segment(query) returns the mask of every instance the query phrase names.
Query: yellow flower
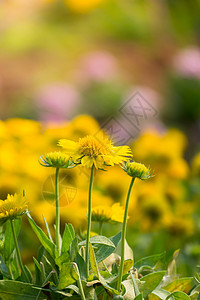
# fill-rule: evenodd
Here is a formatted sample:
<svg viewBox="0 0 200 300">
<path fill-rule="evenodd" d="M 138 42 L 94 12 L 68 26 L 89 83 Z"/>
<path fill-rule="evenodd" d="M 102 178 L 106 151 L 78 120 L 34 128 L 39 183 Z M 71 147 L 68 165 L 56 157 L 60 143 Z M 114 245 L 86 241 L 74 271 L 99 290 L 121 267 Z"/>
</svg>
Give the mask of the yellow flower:
<svg viewBox="0 0 200 300">
<path fill-rule="evenodd" d="M 54 151 L 56 152 L 51 152 L 47 153 L 43 156 L 40 157 L 41 162 L 42 161 L 41 165 L 47 167 L 64 168 L 68 168 L 72 167 L 73 163 L 70 161 L 69 156 L 68 156 L 64 153 Z"/>
<path fill-rule="evenodd" d="M 173 178 L 178 179 L 183 179 L 187 178 L 187 177 L 189 173 L 189 168 L 187 163 L 184 159 L 180 158 L 179 159 L 175 159 L 170 162 L 167 167 L 166 170 L 167 175 L 168 175 Z"/>
<path fill-rule="evenodd" d="M 114 147 L 111 141 L 103 134 L 102 136 L 98 136 L 98 138 L 94 136 L 87 136 L 83 138 L 80 138 L 78 142 L 76 142 L 69 140 L 61 139 L 58 144 L 60 146 L 64 148 L 67 155 L 71 156 L 74 162 L 83 166 L 90 168 L 94 165 L 96 169 L 103 169 L 105 165 L 110 166 L 121 163 L 124 161 L 129 159 L 132 155 L 131 150 L 128 146 L 124 146 Z"/>
<path fill-rule="evenodd" d="M 86 13 L 97 7 L 103 0 L 71 0 L 65 0 L 66 5 L 73 11 L 77 12 L 78 13 Z"/>
<path fill-rule="evenodd" d="M 134 178 L 138 178 L 142 180 L 146 180 L 153 176 L 152 175 L 150 169 L 148 168 L 144 165 L 140 163 L 134 162 L 125 162 L 124 164 L 123 162 L 122 168 L 128 175 Z"/>
<path fill-rule="evenodd" d="M 192 174 L 195 176 L 199 176 L 200 178 L 200 152 L 197 154 L 196 154 L 192 161 Z"/>
<path fill-rule="evenodd" d="M 8 219 L 13 219 L 25 213 L 28 207 L 28 203 L 25 197 L 17 194 L 11 195 L 8 194 L 7 199 L 5 200 L 0 200 L 0 215 L 1 223 L 6 221 Z"/>
<path fill-rule="evenodd" d="M 123 222 L 124 210 L 120 203 L 116 203 L 111 206 L 112 207 L 103 205 L 95 207 L 92 210 L 92 221 L 105 223 L 114 222 L 118 222 L 122 223 Z"/>
</svg>

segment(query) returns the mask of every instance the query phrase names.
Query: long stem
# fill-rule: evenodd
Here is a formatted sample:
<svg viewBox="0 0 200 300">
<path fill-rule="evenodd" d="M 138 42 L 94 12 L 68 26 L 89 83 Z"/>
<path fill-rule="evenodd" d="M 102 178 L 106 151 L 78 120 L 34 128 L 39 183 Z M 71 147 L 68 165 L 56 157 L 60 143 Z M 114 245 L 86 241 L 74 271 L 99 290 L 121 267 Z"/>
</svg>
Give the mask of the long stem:
<svg viewBox="0 0 200 300">
<path fill-rule="evenodd" d="M 124 264 L 125 251 L 125 247 L 126 229 L 127 223 L 128 211 L 129 201 L 134 181 L 135 178 L 132 178 L 129 188 L 126 201 L 124 215 L 123 223 L 122 228 L 121 248 L 121 260 L 119 273 L 117 286 L 117 290 L 120 291 L 123 274 Z"/>
<path fill-rule="evenodd" d="M 55 183 L 55 189 L 56 205 L 56 248 L 59 254 L 60 254 L 60 216 L 59 199 L 59 168 L 56 168 Z"/>
<path fill-rule="evenodd" d="M 14 219 L 10 220 L 12 232 L 14 240 L 16 250 L 18 262 L 21 269 L 21 271 L 23 275 L 27 282 L 29 282 L 29 280 L 26 273 L 22 262 L 19 248 L 16 235 L 14 224 L 14 220 L 12 220 Z"/>
<path fill-rule="evenodd" d="M 86 246 L 86 270 L 87 280 L 89 276 L 89 243 L 90 235 L 91 225 L 92 207 L 92 189 L 93 185 L 94 169 L 94 164 L 91 169 L 91 173 L 89 186 L 89 190 L 88 207 L 88 218 L 87 229 Z"/>
<path fill-rule="evenodd" d="M 82 300 L 86 300 L 86 299 L 83 288 L 80 275 L 78 267 L 76 263 L 73 263 L 74 268 L 76 273 L 77 273 L 78 277 L 78 284 L 80 292 L 80 295 Z"/>
</svg>

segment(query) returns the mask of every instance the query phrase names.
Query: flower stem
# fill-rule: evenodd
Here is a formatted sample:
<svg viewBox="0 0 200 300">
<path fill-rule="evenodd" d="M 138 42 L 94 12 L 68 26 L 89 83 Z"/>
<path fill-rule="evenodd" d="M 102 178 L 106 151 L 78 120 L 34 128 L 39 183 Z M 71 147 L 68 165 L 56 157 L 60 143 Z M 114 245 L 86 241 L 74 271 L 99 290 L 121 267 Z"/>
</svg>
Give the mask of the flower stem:
<svg viewBox="0 0 200 300">
<path fill-rule="evenodd" d="M 60 216 L 59 199 L 59 168 L 56 168 L 55 183 L 55 189 L 56 205 L 56 248 L 58 252 L 59 255 L 60 253 Z"/>
<path fill-rule="evenodd" d="M 29 280 L 26 273 L 22 262 L 20 253 L 18 244 L 14 225 L 14 220 L 12 220 L 14 219 L 10 220 L 12 232 L 14 240 L 16 251 L 18 262 L 21 269 L 21 271 L 26 281 L 29 282 Z"/>
<path fill-rule="evenodd" d="M 135 178 L 132 178 L 131 181 L 128 192 L 125 207 L 124 216 L 122 228 L 121 248 L 121 260 L 119 273 L 117 286 L 117 290 L 120 291 L 123 274 L 124 264 L 125 251 L 125 247 L 126 229 L 127 225 L 128 209 L 130 196 L 134 181 Z"/>
<path fill-rule="evenodd" d="M 91 169 L 91 173 L 89 186 L 89 190 L 88 207 L 88 218 L 87 229 L 86 246 L 86 274 L 88 280 L 89 274 L 89 241 L 90 237 L 91 223 L 92 203 L 92 188 L 93 184 L 94 170 L 94 164 Z"/>
<path fill-rule="evenodd" d="M 82 300 L 86 300 L 86 299 L 83 288 L 80 275 L 78 267 L 76 263 L 73 263 L 74 268 L 76 273 L 77 273 L 78 277 L 78 284 L 80 292 L 80 295 Z"/>
</svg>

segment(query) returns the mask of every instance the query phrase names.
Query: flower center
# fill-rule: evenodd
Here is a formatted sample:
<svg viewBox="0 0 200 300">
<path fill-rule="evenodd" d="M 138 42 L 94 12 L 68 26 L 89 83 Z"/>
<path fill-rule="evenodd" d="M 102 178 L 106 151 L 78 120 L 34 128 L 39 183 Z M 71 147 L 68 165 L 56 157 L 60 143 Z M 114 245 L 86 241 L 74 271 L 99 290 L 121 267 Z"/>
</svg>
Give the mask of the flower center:
<svg viewBox="0 0 200 300">
<path fill-rule="evenodd" d="M 107 155 L 111 153 L 112 148 L 112 144 L 105 140 L 106 141 L 101 141 L 96 138 L 92 136 L 88 136 L 84 138 L 81 138 L 79 141 L 80 152 L 85 156 L 96 157 L 100 155 Z"/>
</svg>

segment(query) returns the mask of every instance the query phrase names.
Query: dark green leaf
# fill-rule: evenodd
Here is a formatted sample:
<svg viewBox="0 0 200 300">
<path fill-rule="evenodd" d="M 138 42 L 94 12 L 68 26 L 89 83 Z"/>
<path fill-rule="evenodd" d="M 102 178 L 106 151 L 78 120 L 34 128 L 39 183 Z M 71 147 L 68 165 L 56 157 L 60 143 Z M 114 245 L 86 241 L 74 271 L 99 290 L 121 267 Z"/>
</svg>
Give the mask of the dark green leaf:
<svg viewBox="0 0 200 300">
<path fill-rule="evenodd" d="M 78 266 L 79 272 L 80 272 L 81 280 L 86 280 L 86 264 L 82 256 L 78 253 L 76 254 L 76 258 L 75 260 Z"/>
<path fill-rule="evenodd" d="M 28 267 L 25 265 L 24 267 L 28 280 L 29 278 L 29 283 L 32 283 L 33 282 L 33 278 L 31 273 Z"/>
<path fill-rule="evenodd" d="M 6 225 L 5 236 L 4 251 L 4 255 L 5 261 L 8 261 L 10 257 L 10 256 L 15 248 L 15 245 L 10 221 L 8 221 Z M 19 219 L 15 219 L 13 223 L 15 230 L 16 236 L 18 237 L 20 231 L 21 225 L 21 218 L 17 218 Z"/>
<path fill-rule="evenodd" d="M 72 262 L 70 262 L 62 265 L 60 273 L 59 283 L 58 285 L 58 289 L 61 290 L 67 287 L 72 284 L 78 280 L 78 276 L 76 272 L 75 271 L 74 266 Z"/>
<path fill-rule="evenodd" d="M 113 243 L 115 247 L 116 248 L 105 245 L 100 245 L 97 247 L 97 251 L 95 251 L 95 253 L 96 259 L 98 263 L 102 261 L 114 252 L 121 239 L 121 232 L 119 232 L 119 233 L 109 239 L 113 242 Z"/>
<path fill-rule="evenodd" d="M 38 290 L 34 289 L 34 286 L 31 284 L 17 281 L 5 280 L 1 280 L 0 283 L 0 299 L 3 300 L 24 300 L 31 299 L 35 300 L 37 295 L 38 295 Z M 41 295 L 39 298 L 39 300 L 43 300 L 47 298 L 42 294 Z"/>
<path fill-rule="evenodd" d="M 99 244 L 104 245 L 115 248 L 115 246 L 111 239 L 107 238 L 108 237 L 102 236 L 97 235 L 90 238 L 90 243 L 93 244 Z M 79 243 L 79 246 L 84 246 L 86 245 L 86 241 L 83 241 Z"/>
<path fill-rule="evenodd" d="M 138 261 L 134 264 L 134 267 L 138 269 L 138 271 L 141 267 L 148 266 L 152 268 L 161 260 L 165 257 L 165 253 L 161 253 L 161 254 L 154 255 L 143 258 Z"/>
<path fill-rule="evenodd" d="M 41 274 L 40 264 L 39 263 L 35 257 L 33 257 L 35 268 L 35 284 L 38 285 L 42 285 Z"/>
<path fill-rule="evenodd" d="M 75 237 L 75 233 L 73 228 L 71 224 L 65 224 L 65 228 L 62 241 L 61 254 L 65 253 L 69 250 L 70 246 L 70 245 L 72 241 Z"/>
<path fill-rule="evenodd" d="M 167 271 L 158 271 L 160 272 L 155 272 L 147 275 L 141 278 L 140 281 L 143 283 L 140 288 L 140 292 L 142 292 L 144 297 L 146 297 L 158 286 L 166 272 Z"/>
<path fill-rule="evenodd" d="M 76 236 L 71 243 L 70 248 L 70 258 L 72 262 L 74 262 L 76 257 L 76 253 L 77 254 L 79 250 L 78 243 L 78 239 Z"/>
<path fill-rule="evenodd" d="M 43 231 L 34 221 L 29 214 L 28 216 L 27 214 L 29 222 L 31 226 L 41 243 L 47 252 L 53 257 L 55 257 L 55 244 L 50 241 L 50 240 Z"/>
</svg>

